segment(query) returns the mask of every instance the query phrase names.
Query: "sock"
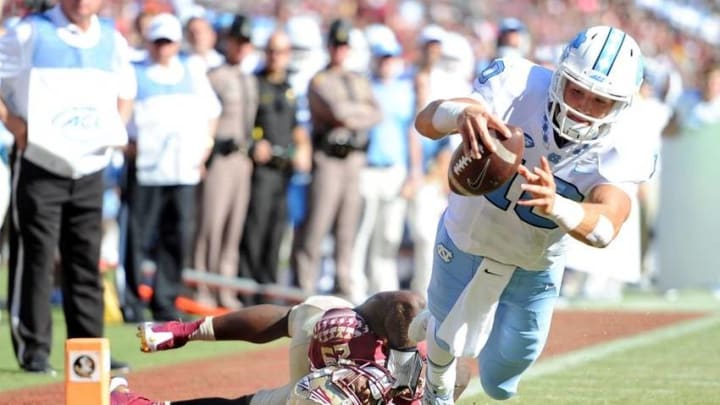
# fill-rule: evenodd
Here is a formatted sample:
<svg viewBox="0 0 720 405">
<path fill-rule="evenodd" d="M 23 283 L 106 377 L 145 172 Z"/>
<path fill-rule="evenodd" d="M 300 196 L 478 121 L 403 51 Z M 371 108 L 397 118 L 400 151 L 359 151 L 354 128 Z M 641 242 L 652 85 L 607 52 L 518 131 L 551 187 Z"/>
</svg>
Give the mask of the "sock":
<svg viewBox="0 0 720 405">
<path fill-rule="evenodd" d="M 194 341 L 214 341 L 215 337 L 213 327 L 213 316 L 209 316 L 201 320 L 196 330 L 192 332 L 189 336 L 189 340 Z"/>
<path fill-rule="evenodd" d="M 436 329 L 436 322 L 432 317 L 428 324 L 426 337 L 428 362 L 427 363 L 427 373 L 426 377 L 430 387 L 437 393 L 444 395 L 447 394 L 452 394 L 454 387 L 456 376 L 456 360 L 454 356 L 440 346 L 436 339 L 435 333 Z"/>
</svg>

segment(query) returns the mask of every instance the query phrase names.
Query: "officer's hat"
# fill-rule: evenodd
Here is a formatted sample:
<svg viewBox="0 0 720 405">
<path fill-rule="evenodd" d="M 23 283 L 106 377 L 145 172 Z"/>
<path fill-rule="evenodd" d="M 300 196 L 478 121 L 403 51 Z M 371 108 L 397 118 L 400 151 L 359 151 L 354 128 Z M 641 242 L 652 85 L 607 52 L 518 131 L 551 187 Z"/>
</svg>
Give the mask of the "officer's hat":
<svg viewBox="0 0 720 405">
<path fill-rule="evenodd" d="M 252 38 L 252 22 L 250 18 L 244 15 L 236 14 L 230 27 L 227 32 L 227 36 L 234 38 L 250 42 Z"/>
<path fill-rule="evenodd" d="M 332 46 L 345 45 L 349 44 L 350 38 L 350 33 L 353 27 L 350 21 L 343 19 L 335 19 L 331 24 L 329 28 L 328 35 L 328 44 Z"/>
</svg>

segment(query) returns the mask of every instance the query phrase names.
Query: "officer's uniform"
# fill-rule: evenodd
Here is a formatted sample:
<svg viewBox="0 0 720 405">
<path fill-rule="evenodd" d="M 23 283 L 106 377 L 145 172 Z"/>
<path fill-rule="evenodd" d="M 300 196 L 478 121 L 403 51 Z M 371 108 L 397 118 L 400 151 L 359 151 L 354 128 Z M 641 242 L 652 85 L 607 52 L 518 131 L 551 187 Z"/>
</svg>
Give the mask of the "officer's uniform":
<svg viewBox="0 0 720 405">
<path fill-rule="evenodd" d="M 359 171 L 366 164 L 367 130 L 381 120 L 381 113 L 373 95 L 369 80 L 361 75 L 346 70 L 338 66 L 329 66 L 311 79 L 308 93 L 313 131 L 312 138 L 314 150 L 312 180 L 308 194 L 308 212 L 293 254 L 293 259 L 300 287 L 308 293 L 314 292 L 319 266 L 322 240 L 334 225 L 337 288 L 339 294 L 350 297 L 351 285 L 349 277 L 353 244 L 361 213 L 362 203 L 359 191 Z M 351 27 L 346 21 L 338 20 L 332 24 L 328 41 L 331 47 L 347 46 Z"/>
<path fill-rule="evenodd" d="M 264 139 L 272 145 L 272 158 L 265 164 L 255 163 L 252 179 L 249 208 L 241 246 L 241 270 L 243 275 L 249 275 L 260 283 L 276 283 L 280 246 L 284 229 L 287 223 L 287 190 L 292 170 L 292 159 L 295 148 L 293 132 L 298 125 L 296 117 L 297 102 L 288 80 L 275 84 L 268 80 L 266 71 L 262 71 L 257 74 L 259 97 L 259 104 L 253 134 L 254 141 Z"/>
<path fill-rule="evenodd" d="M 194 257 L 194 267 L 199 271 L 207 271 L 220 274 L 226 277 L 236 277 L 238 272 L 240 244 L 246 217 L 250 193 L 252 162 L 248 155 L 250 143 L 250 132 L 253 126 L 257 108 L 257 82 L 254 76 L 243 73 L 240 65 L 225 64 L 209 72 L 209 80 L 222 105 L 222 112 L 219 118 L 213 153 L 203 185 L 200 214 Z M 236 38 L 249 40 L 250 20 L 242 16 L 237 16 L 228 34 Z M 228 307 L 236 307 L 238 303 L 233 290 L 220 290 L 218 297 L 221 305 Z M 215 301 L 205 286 L 199 286 L 198 297 L 202 302 Z"/>
</svg>

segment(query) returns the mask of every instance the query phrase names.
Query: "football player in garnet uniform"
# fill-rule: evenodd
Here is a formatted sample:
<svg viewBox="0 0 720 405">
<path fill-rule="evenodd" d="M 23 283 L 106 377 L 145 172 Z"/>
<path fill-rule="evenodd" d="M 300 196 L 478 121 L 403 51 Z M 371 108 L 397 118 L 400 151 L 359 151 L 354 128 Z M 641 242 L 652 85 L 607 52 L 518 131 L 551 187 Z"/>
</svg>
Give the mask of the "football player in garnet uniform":
<svg viewBox="0 0 720 405">
<path fill-rule="evenodd" d="M 256 343 L 263 343 L 290 336 L 290 382 L 283 387 L 267 390 L 233 399 L 207 398 L 171 402 L 176 405 L 183 404 L 269 405 L 290 403 L 295 404 L 419 404 L 423 391 L 423 369 L 424 343 L 419 345 L 412 337 L 424 337 L 424 325 L 417 323 L 413 325 L 419 330 L 410 331 L 411 320 L 425 307 L 424 299 L 415 293 L 407 291 L 377 293 L 355 308 L 345 300 L 329 296 L 314 296 L 293 307 L 267 304 L 248 307 L 217 317 L 208 317 L 190 322 L 143 323 L 138 328 L 142 351 L 151 352 L 180 348 L 190 341 L 238 340 Z M 114 378 L 112 386 L 111 405 L 152 405 L 166 403 L 149 400 L 127 390 L 127 382 Z M 456 388 L 457 395 L 461 393 L 469 379 L 469 368 L 459 369 L 461 386 Z"/>
</svg>

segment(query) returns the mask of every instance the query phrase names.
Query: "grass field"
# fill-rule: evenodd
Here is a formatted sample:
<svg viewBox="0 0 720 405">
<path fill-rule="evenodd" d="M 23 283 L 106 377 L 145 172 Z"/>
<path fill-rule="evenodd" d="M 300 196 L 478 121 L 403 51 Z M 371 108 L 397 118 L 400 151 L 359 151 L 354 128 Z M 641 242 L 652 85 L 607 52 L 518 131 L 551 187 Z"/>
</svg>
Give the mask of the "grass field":
<svg viewBox="0 0 720 405">
<path fill-rule="evenodd" d="M 575 302 L 568 304 L 573 309 L 641 310 L 650 313 L 657 311 L 709 311 L 709 316 L 676 324 L 627 338 L 607 342 L 565 354 L 541 360 L 526 373 L 518 396 L 505 403 L 514 404 L 647 404 L 652 405 L 673 404 L 720 404 L 720 301 L 707 292 L 682 291 L 671 299 L 650 293 L 629 293 L 623 303 Z M 114 357 L 131 363 L 134 371 L 197 359 L 203 359 L 260 348 L 261 346 L 239 343 L 196 344 L 191 350 L 178 350 L 149 356 L 139 352 L 134 326 L 112 325 L 105 329 L 110 340 Z M 58 368 L 59 374 L 55 378 L 28 375 L 18 370 L 10 345 L 7 320 L 4 314 L 0 325 L 0 391 L 59 382 L 63 380 L 62 366 L 63 346 L 65 333 L 61 313 L 55 309 L 52 365 Z M 482 393 L 478 379 L 474 378 L 472 383 L 459 403 L 463 405 L 497 403 Z"/>
<path fill-rule="evenodd" d="M 720 404 L 720 314 L 686 322 L 633 337 L 598 345 L 565 355 L 561 355 L 538 363 L 529 370 L 520 386 L 519 395 L 505 403 L 512 404 L 551 404 L 555 405 L 574 404 L 596 404 L 701 405 Z M 482 393 L 478 381 L 474 381 L 458 403 L 464 405 L 497 403 Z"/>
</svg>

